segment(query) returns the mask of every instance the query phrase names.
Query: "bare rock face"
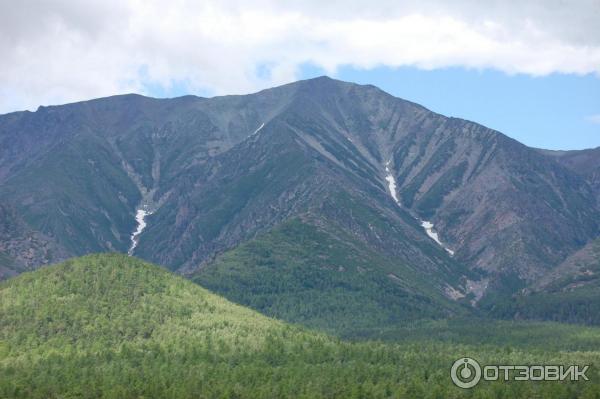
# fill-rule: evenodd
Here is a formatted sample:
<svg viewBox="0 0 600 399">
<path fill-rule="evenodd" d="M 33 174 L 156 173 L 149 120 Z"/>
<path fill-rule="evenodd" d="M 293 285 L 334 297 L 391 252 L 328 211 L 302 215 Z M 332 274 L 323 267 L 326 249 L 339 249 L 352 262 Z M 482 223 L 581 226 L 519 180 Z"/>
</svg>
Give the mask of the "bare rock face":
<svg viewBox="0 0 600 399">
<path fill-rule="evenodd" d="M 438 293 L 453 300 L 475 303 L 492 293 L 513 293 L 546 275 L 573 253 L 598 236 L 600 216 L 595 175 L 580 174 L 569 158 L 531 149 L 495 131 L 469 121 L 444 117 L 416 104 L 391 96 L 375 87 L 351 84 L 323 77 L 294 83 L 244 96 L 227 96 L 208 99 L 190 96 L 166 100 L 126 95 L 0 116 L 0 201 L 13 204 L 24 229 L 7 228 L 0 244 L 3 252 L 27 269 L 55 260 L 54 251 L 63 256 L 108 251 L 126 252 L 136 226 L 135 215 L 141 205 L 153 208 L 133 253 L 188 275 L 209 267 L 218 256 L 295 218 L 356 243 L 423 274 Z M 429 233 L 422 227 L 424 221 L 432 224 Z M 25 237 L 19 231 L 34 231 Z"/>
<path fill-rule="evenodd" d="M 566 167 L 573 172 L 581 176 L 590 186 L 594 191 L 596 197 L 600 202 L 600 147 L 597 148 L 581 150 L 563 151 L 558 151 L 540 150 L 541 153 L 549 157 L 554 159 Z"/>
<path fill-rule="evenodd" d="M 45 265 L 63 260 L 67 258 L 67 253 L 50 238 L 38 232 L 31 230 L 15 213 L 13 209 L 7 206 L 0 205 L 0 280 L 10 277 L 22 272 L 33 270 L 40 266 Z"/>
</svg>

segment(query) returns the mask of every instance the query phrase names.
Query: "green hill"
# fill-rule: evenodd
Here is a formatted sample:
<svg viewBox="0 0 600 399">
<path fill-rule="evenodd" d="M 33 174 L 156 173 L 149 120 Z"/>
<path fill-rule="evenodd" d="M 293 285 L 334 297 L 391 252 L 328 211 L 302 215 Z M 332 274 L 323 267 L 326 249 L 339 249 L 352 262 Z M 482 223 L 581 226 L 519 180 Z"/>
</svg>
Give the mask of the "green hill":
<svg viewBox="0 0 600 399">
<path fill-rule="evenodd" d="M 190 282 L 163 269 L 123 255 L 90 255 L 21 275 L 0 284 L 0 398 L 13 398 L 337 398 L 461 397 L 466 393 L 450 383 L 448 369 L 456 358 L 470 354 L 485 362 L 516 363 L 599 363 L 600 357 L 596 351 L 600 338 L 598 330 L 581 328 L 557 339 L 585 340 L 586 352 L 561 352 L 545 349 L 487 345 L 472 346 L 424 340 L 409 340 L 400 345 L 370 342 L 348 343 L 274 320 L 227 301 Z M 558 383 L 482 384 L 469 393 L 476 397 L 577 397 L 600 392 L 599 377 L 596 369 L 587 384 Z"/>
</svg>

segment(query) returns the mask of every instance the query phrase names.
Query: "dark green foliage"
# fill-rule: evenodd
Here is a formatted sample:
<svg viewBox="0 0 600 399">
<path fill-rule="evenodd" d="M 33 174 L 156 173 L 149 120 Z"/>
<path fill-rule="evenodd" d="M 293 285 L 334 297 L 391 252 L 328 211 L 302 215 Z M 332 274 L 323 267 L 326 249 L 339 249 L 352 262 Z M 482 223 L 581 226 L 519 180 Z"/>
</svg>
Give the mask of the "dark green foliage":
<svg viewBox="0 0 600 399">
<path fill-rule="evenodd" d="M 538 292 L 527 295 L 519 295 L 501 300 L 488 305 L 492 317 L 543 320 L 549 320 L 572 323 L 600 325 L 600 292 L 597 287 L 586 287 L 588 288 L 562 292 Z"/>
<path fill-rule="evenodd" d="M 193 280 L 215 292 L 219 293 L 231 300 L 280 319 L 343 334 L 359 329 L 396 324 L 402 321 L 424 318 L 441 317 L 466 311 L 440 295 L 421 272 L 416 271 L 396 260 L 383 257 L 340 231 L 333 234 L 297 220 L 293 220 L 264 235 L 218 257 L 216 261 L 196 274 Z"/>
<path fill-rule="evenodd" d="M 120 255 L 92 255 L 22 275 L 0 284 L 0 397 L 7 398 L 370 398 L 457 398 L 464 396 L 482 398 L 552 398 L 591 397 L 600 390 L 598 370 L 592 369 L 589 383 L 482 383 L 468 393 L 453 386 L 448 371 L 453 361 L 462 356 L 471 356 L 486 364 L 529 364 L 533 363 L 592 364 L 600 360 L 597 352 L 557 352 L 552 349 L 524 349 L 509 342 L 502 346 L 489 345 L 476 347 L 432 340 L 407 340 L 399 345 L 374 342 L 349 343 L 287 325 L 228 302 L 194 284 L 157 267 Z M 578 336 L 565 335 L 562 326 L 545 325 L 556 329 L 565 339 L 580 342 L 584 333 L 588 343 L 580 349 L 595 349 L 600 341 L 600 333 L 594 329 L 571 330 Z"/>
<path fill-rule="evenodd" d="M 354 335 L 347 338 L 358 341 L 366 339 L 397 343 L 437 343 L 442 342 L 447 344 L 476 346 L 480 348 L 511 348 L 536 353 L 547 351 L 594 351 L 598 348 L 600 336 L 600 329 L 596 327 L 586 327 L 570 324 L 563 324 L 554 322 L 505 320 L 498 320 L 482 317 L 459 317 L 440 320 L 422 320 L 414 321 L 395 326 L 360 331 L 356 331 Z"/>
<path fill-rule="evenodd" d="M 11 258 L 8 254 L 0 252 L 0 267 L 4 267 L 8 268 L 14 265 L 14 259 Z"/>
</svg>

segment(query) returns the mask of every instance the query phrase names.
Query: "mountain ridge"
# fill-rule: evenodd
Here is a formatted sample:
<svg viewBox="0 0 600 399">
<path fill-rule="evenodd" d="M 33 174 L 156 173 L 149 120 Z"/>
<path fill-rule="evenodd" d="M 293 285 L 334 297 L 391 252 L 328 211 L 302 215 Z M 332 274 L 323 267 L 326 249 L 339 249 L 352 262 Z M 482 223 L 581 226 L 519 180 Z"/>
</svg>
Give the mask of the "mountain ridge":
<svg viewBox="0 0 600 399">
<path fill-rule="evenodd" d="M 498 296 L 511 296 L 546 274 L 599 235 L 600 210 L 594 181 L 557 158 L 526 146 L 494 130 L 472 122 L 437 114 L 418 104 L 395 97 L 371 85 L 359 85 L 322 77 L 292 83 L 247 95 L 154 99 L 137 95 L 124 95 L 0 116 L 0 203 L 13 208 L 29 228 L 49 238 L 66 253 L 46 261 L 98 251 L 128 251 L 138 209 L 150 210 L 134 254 L 189 276 L 211 270 L 230 251 L 270 233 L 290 220 L 300 218 L 313 227 L 336 230 L 353 246 L 353 240 L 396 262 L 394 275 L 403 275 L 405 266 L 429 278 L 437 292 L 452 302 L 493 303 Z M 373 270 L 388 270 L 382 261 Z M 297 262 L 292 253 L 287 262 Z"/>
</svg>

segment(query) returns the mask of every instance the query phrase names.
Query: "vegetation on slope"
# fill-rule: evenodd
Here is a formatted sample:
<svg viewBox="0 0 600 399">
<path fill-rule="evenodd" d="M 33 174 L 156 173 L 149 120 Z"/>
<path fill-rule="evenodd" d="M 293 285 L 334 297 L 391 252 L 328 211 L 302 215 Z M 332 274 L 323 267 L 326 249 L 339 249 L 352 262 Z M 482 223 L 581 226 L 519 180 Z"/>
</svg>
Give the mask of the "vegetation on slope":
<svg viewBox="0 0 600 399">
<path fill-rule="evenodd" d="M 346 343 L 273 320 L 229 302 L 192 283 L 155 266 L 121 255 L 90 255 L 13 278 L 0 284 L 0 397 L 5 398 L 317 398 L 386 398 L 399 397 L 451 398 L 464 396 L 465 392 L 453 386 L 447 371 L 456 358 L 469 354 L 483 362 L 498 362 L 502 364 L 555 363 L 591 363 L 600 361 L 598 352 L 561 353 L 547 350 L 531 350 L 415 342 L 398 345 L 378 343 Z M 472 397 L 593 397 L 600 389 L 598 372 L 594 371 L 589 383 L 483 383 L 467 393 Z M 595 348 L 600 340 L 600 333 L 591 329 L 595 334 Z"/>
<path fill-rule="evenodd" d="M 414 270 L 400 261 L 380 255 L 359 241 L 340 231 L 334 235 L 298 219 L 294 219 L 279 226 L 271 231 L 237 247 L 221 256 L 194 276 L 193 281 L 236 302 L 273 317 L 342 335 L 352 334 L 356 330 L 393 325 L 404 321 L 427 318 L 436 318 L 467 313 L 467 311 L 435 290 L 433 281 L 427 281 L 422 273 Z"/>
<path fill-rule="evenodd" d="M 568 258 L 564 262 L 527 290 L 521 293 L 487 305 L 491 315 L 503 318 L 550 320 L 562 322 L 583 324 L 600 325 L 600 273 L 600 239 L 596 239 Z"/>
</svg>

